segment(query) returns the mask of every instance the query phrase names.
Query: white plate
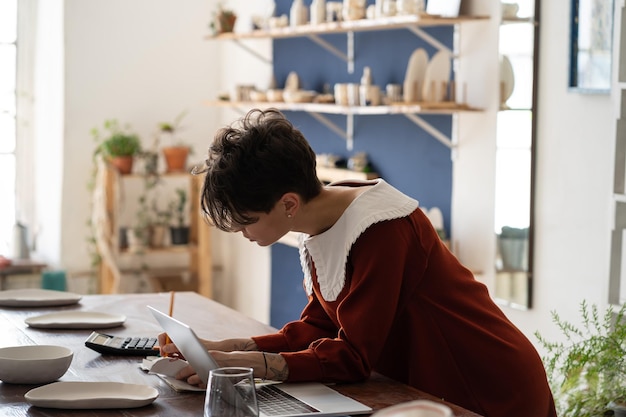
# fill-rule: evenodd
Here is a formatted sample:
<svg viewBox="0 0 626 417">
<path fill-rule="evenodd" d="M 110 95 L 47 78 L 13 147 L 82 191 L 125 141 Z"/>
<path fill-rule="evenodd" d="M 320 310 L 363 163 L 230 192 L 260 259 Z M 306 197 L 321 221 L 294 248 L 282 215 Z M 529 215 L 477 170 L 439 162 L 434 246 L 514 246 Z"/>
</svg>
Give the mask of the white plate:
<svg viewBox="0 0 626 417">
<path fill-rule="evenodd" d="M 428 0 L 426 8 L 426 12 L 427 14 L 445 17 L 458 17 L 460 6 L 461 0 Z"/>
<path fill-rule="evenodd" d="M 40 289 L 18 289 L 16 290 L 8 290 L 0 291 L 0 306 L 21 307 L 33 307 L 58 306 L 74 304 L 78 303 L 82 297 L 81 295 L 69 292 Z"/>
<path fill-rule="evenodd" d="M 445 100 L 448 85 L 450 81 L 451 63 L 451 57 L 449 53 L 443 50 L 437 52 L 431 59 L 427 66 L 424 78 L 424 83 L 422 92 L 423 100 L 426 102 L 441 102 Z"/>
<path fill-rule="evenodd" d="M 501 101 L 500 105 L 505 106 L 506 101 L 509 99 L 512 94 L 515 85 L 513 67 L 510 60 L 506 55 L 500 55 L 500 69 Z"/>
<path fill-rule="evenodd" d="M 68 311 L 55 313 L 45 314 L 25 319 L 25 323 L 31 327 L 40 328 L 75 329 L 107 328 L 119 326 L 127 319 L 124 315 L 120 315 L 97 312 L 83 311 Z"/>
<path fill-rule="evenodd" d="M 151 403 L 158 397 L 158 391 L 153 387 L 146 385 L 133 384 L 114 382 L 55 382 L 28 391 L 24 396 L 27 402 L 34 406 L 51 408 L 70 409 L 113 409 L 142 407 Z"/>
<path fill-rule="evenodd" d="M 372 417 L 453 417 L 452 411 L 447 405 L 428 400 L 415 400 L 384 408 L 372 415 Z"/>
<path fill-rule="evenodd" d="M 403 88 L 404 97 L 403 98 L 405 102 L 412 103 L 422 101 L 422 98 L 420 92 L 423 87 L 424 80 L 426 69 L 428 65 L 428 55 L 425 49 L 421 48 L 415 49 L 410 58 L 407 66 Z"/>
</svg>

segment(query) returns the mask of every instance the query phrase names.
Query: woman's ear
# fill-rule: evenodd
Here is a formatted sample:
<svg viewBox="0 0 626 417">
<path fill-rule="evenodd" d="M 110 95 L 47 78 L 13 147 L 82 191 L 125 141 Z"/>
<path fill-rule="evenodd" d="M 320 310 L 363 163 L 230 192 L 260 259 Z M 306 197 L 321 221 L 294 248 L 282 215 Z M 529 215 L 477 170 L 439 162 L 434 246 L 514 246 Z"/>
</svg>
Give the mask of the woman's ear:
<svg viewBox="0 0 626 417">
<path fill-rule="evenodd" d="M 286 217 L 294 217 L 299 209 L 300 203 L 300 198 L 298 194 L 291 192 L 285 193 L 281 199 L 281 205 L 285 213 Z"/>
</svg>

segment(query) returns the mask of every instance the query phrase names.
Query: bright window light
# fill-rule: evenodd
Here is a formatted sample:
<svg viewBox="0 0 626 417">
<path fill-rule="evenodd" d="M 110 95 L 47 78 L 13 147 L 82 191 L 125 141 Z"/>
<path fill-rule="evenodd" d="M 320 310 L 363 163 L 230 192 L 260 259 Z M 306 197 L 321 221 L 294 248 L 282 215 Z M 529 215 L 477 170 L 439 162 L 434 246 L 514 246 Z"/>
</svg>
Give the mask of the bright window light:
<svg viewBox="0 0 626 417">
<path fill-rule="evenodd" d="M 17 23 L 17 0 L 1 0 L 0 5 L 0 193 L 3 197 L 0 206 L 0 255 L 10 256 L 12 237 L 12 227 L 15 222 L 15 205 L 16 161 L 15 153 L 16 137 L 16 85 Z"/>
</svg>

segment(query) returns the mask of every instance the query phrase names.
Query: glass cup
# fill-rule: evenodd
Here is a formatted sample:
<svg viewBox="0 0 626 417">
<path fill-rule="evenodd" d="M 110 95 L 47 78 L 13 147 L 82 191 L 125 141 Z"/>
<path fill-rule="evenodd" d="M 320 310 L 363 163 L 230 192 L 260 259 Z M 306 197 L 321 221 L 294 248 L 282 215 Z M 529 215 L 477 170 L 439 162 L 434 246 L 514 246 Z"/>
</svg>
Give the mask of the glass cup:
<svg viewBox="0 0 626 417">
<path fill-rule="evenodd" d="M 252 368 L 236 367 L 227 367 L 211 370 L 209 373 L 209 377 L 205 400 L 204 413 L 204 417 L 221 417 L 225 416 L 240 417 L 259 417 L 259 412 Z"/>
</svg>

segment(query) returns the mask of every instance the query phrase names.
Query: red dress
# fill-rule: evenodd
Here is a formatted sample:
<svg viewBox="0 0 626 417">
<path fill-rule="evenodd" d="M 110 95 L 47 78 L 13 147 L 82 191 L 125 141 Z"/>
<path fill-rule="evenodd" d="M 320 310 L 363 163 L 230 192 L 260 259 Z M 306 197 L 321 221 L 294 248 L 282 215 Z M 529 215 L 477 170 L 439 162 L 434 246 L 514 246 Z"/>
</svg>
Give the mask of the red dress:
<svg viewBox="0 0 626 417">
<path fill-rule="evenodd" d="M 289 366 L 289 381 L 353 382 L 366 379 L 372 370 L 488 417 L 556 417 L 554 404 L 542 362 L 533 345 L 507 318 L 491 298 L 488 292 L 443 244 L 428 219 L 420 209 L 414 209 L 409 215 L 374 222 L 361 231 L 348 249 L 343 285 L 335 299 L 318 281 L 315 261 L 309 257 L 303 265 L 310 270 L 309 301 L 299 320 L 286 324 L 277 334 L 253 337 L 260 350 L 281 353 Z"/>
</svg>

